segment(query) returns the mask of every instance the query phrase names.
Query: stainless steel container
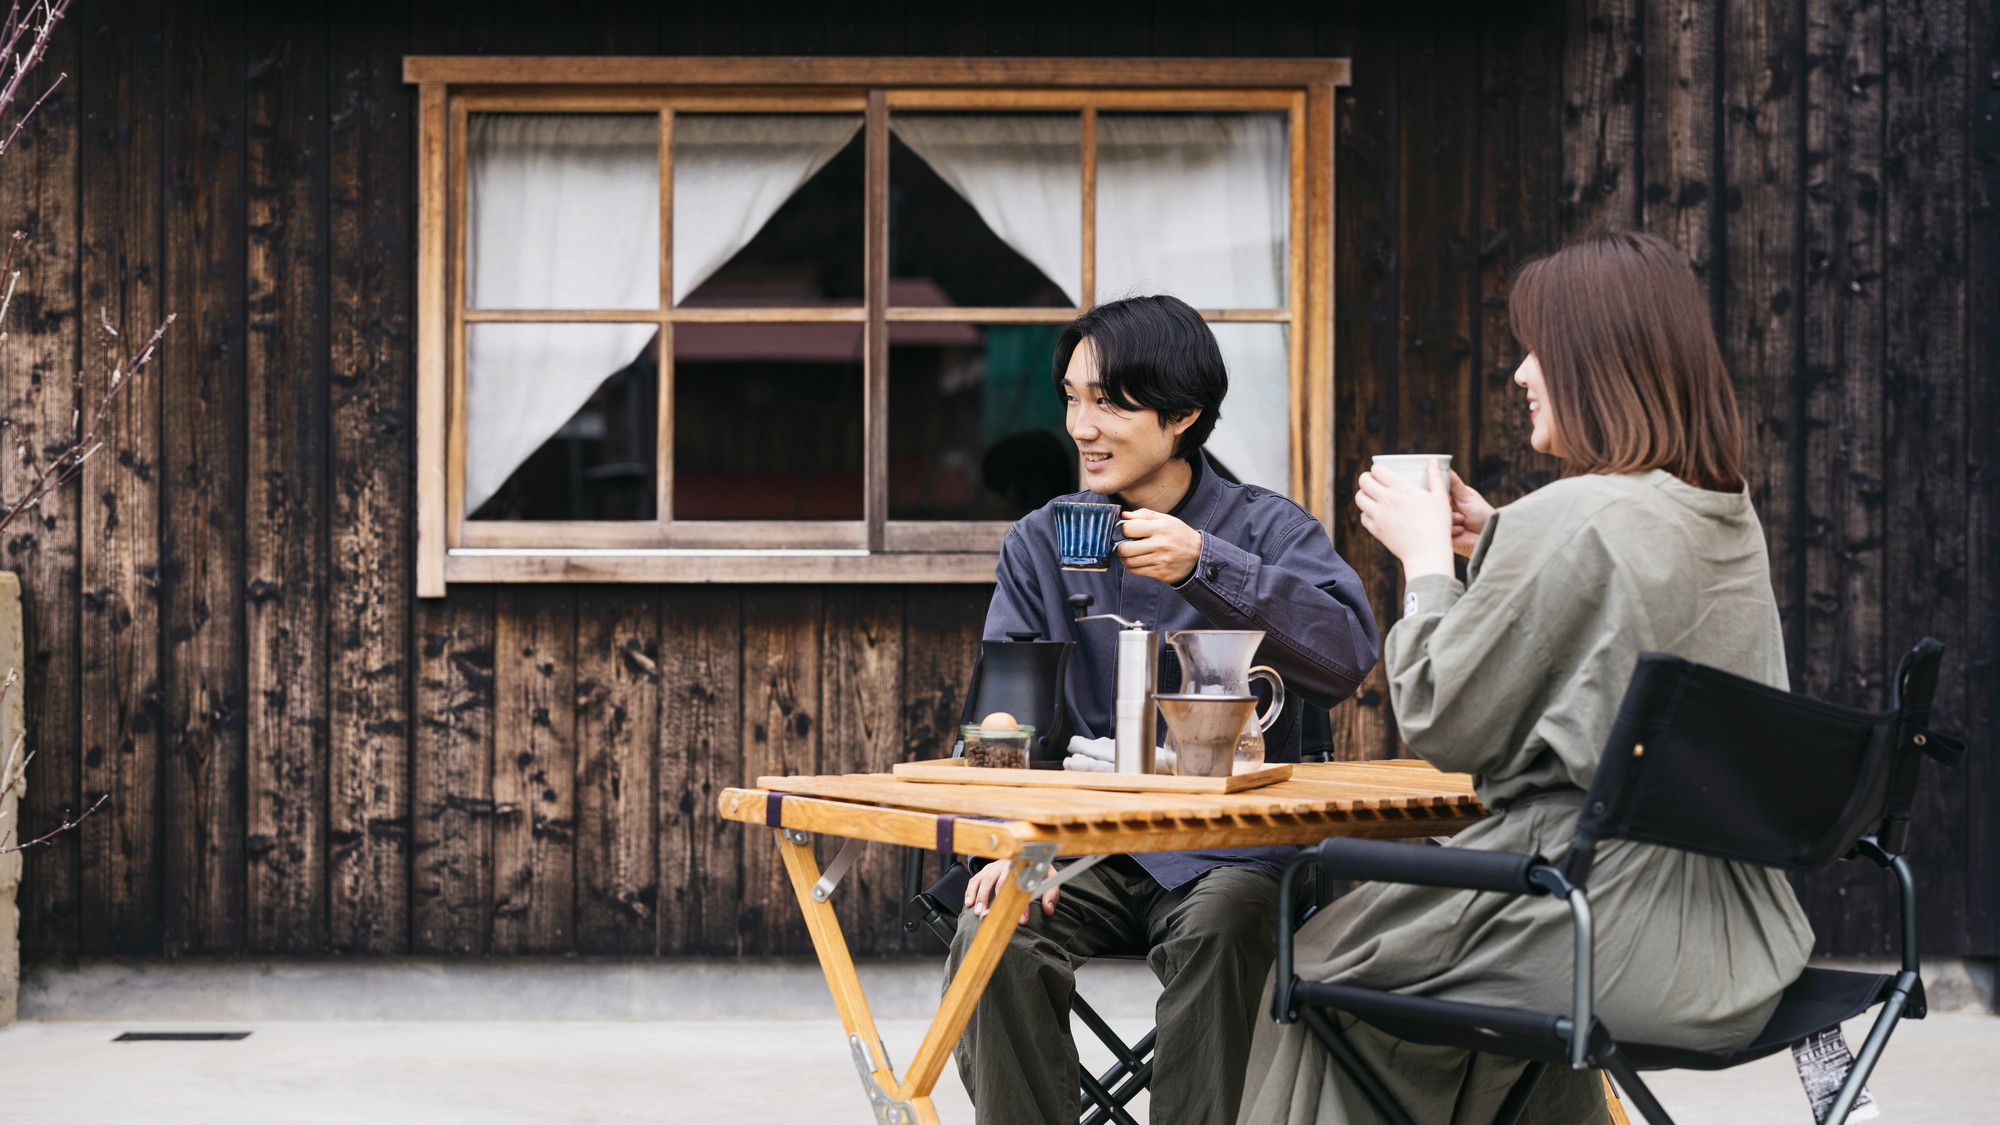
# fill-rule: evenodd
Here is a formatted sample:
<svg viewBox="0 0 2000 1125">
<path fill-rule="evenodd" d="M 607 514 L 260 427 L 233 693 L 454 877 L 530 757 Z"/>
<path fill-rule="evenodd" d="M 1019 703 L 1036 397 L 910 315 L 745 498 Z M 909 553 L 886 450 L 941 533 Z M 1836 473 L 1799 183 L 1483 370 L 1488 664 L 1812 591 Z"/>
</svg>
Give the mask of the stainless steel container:
<svg viewBox="0 0 2000 1125">
<path fill-rule="evenodd" d="M 1157 723 L 1154 693 L 1157 680 L 1158 634 L 1141 623 L 1131 622 L 1117 634 L 1115 676 L 1115 770 L 1119 773 L 1149 774 L 1154 772 Z"/>
</svg>

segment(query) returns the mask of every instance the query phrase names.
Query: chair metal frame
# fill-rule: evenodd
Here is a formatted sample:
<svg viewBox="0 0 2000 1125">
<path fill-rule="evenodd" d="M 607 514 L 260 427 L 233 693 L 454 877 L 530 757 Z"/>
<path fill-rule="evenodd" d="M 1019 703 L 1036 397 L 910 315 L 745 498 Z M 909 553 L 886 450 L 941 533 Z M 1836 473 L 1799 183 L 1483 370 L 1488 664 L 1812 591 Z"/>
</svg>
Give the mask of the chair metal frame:
<svg viewBox="0 0 2000 1125">
<path fill-rule="evenodd" d="M 1548 1065 L 1606 1069 L 1652 1125 L 1672 1125 L 1672 1119 L 1637 1074 L 1641 1069 L 1724 1069 L 1777 1052 L 1881 1004 L 1882 1008 L 1823 1122 L 1844 1124 L 1898 1022 L 1926 1015 L 1915 931 L 1915 885 L 1902 849 L 1922 758 L 1956 766 L 1965 752 L 1961 742 L 1928 727 L 1941 643 L 1926 637 L 1897 666 L 1890 711 L 1874 714 L 1817 703 L 1660 653 L 1641 656 L 1579 821 L 1578 836 L 1560 865 L 1534 855 L 1440 848 L 1349 838 L 1331 838 L 1294 858 L 1280 885 L 1280 918 L 1290 919 L 1297 874 L 1316 866 L 1323 875 L 1527 895 L 1552 895 L 1569 905 L 1574 937 L 1572 1003 L 1566 1015 L 1434 999 L 1296 978 L 1292 927 L 1279 934 L 1271 1015 L 1279 1023 L 1303 1022 L 1391 1125 L 1413 1125 L 1411 1118 L 1346 1040 L 1333 1013 L 1344 1012 L 1404 1040 L 1523 1058 L 1530 1063 L 1501 1106 L 1495 1125 L 1513 1125 Z M 1893 873 L 1898 888 L 1901 968 L 1889 976 L 1809 968 L 1785 993 L 1763 1032 L 1744 1049 L 1709 1053 L 1621 1041 L 1595 1016 L 1592 953 L 1595 928 L 1586 887 L 1598 844 L 1603 839 L 1632 839 L 1791 870 L 1814 870 L 1844 859 L 1865 859 Z M 1684 690 L 1728 697 L 1769 709 L 1789 708 L 1817 722 L 1843 724 L 1865 738 L 1859 789 L 1808 848 L 1802 845 L 1788 860 L 1758 855 L 1740 839 L 1710 844 L 1676 836 L 1677 829 L 1643 823 L 1645 803 L 1672 791 L 1673 778 L 1648 777 L 1640 764 L 1649 740 L 1672 735 L 1668 718 Z"/>
</svg>

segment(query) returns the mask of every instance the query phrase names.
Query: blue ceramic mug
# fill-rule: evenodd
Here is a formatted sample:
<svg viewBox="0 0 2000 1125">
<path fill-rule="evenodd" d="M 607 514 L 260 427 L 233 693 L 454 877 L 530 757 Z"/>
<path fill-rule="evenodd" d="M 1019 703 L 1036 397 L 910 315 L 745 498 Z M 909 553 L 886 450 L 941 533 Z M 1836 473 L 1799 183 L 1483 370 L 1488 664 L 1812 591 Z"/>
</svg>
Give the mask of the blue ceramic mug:
<svg viewBox="0 0 2000 1125">
<path fill-rule="evenodd" d="M 1120 510 L 1117 504 L 1088 502 L 1056 502 L 1054 506 L 1060 567 L 1067 570 L 1105 571 L 1114 552 L 1115 534 Z"/>
</svg>

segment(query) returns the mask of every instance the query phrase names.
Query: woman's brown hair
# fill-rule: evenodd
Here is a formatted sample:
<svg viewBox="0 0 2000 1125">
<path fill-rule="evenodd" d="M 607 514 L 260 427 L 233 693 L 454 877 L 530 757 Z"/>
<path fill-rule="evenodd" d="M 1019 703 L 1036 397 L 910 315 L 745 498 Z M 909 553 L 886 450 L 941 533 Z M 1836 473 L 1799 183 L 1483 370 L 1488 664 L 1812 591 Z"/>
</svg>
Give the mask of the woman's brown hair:
<svg viewBox="0 0 2000 1125">
<path fill-rule="evenodd" d="M 1588 236 L 1520 269 L 1510 294 L 1510 323 L 1519 342 L 1537 358 L 1545 379 L 1552 432 L 1574 473 L 1618 473 L 1661 468 L 1697 488 L 1727 491 L 1741 489 L 1742 434 L 1735 395 L 1723 362 L 1700 285 L 1685 259 L 1666 241 L 1640 232 L 1606 232 Z"/>
</svg>

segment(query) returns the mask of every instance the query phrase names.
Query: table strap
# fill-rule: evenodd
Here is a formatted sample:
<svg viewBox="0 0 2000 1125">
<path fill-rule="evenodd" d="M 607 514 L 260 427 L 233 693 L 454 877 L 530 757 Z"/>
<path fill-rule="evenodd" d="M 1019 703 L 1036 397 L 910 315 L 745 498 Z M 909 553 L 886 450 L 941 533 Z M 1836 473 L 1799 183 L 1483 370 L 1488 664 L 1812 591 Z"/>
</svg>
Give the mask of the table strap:
<svg viewBox="0 0 2000 1125">
<path fill-rule="evenodd" d="M 958 816 L 951 814 L 941 814 L 936 819 L 936 849 L 940 854 L 949 855 L 954 852 L 954 826 Z"/>
<path fill-rule="evenodd" d="M 766 826 L 772 828 L 780 828 L 782 816 L 782 799 L 789 794 L 773 791 L 767 793 L 765 816 Z"/>
</svg>

